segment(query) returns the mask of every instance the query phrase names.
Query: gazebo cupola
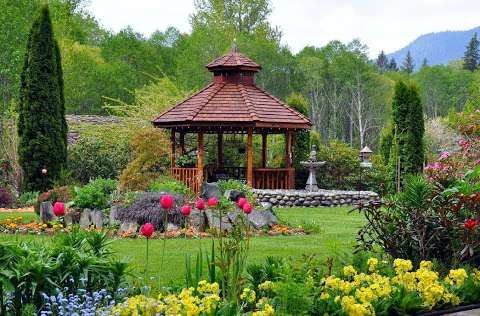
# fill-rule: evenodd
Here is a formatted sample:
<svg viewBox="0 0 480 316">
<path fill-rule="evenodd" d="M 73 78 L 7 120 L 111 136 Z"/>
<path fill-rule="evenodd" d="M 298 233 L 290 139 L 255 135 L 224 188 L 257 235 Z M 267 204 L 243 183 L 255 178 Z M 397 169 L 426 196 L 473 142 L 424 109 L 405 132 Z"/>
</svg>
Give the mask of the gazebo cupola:
<svg viewBox="0 0 480 316">
<path fill-rule="evenodd" d="M 309 119 L 257 86 L 255 82 L 255 74 L 261 70 L 261 66 L 242 54 L 234 47 L 229 53 L 209 63 L 206 67 L 213 75 L 212 82 L 204 88 L 176 105 L 153 120 L 154 126 L 171 130 L 172 149 L 171 154 L 171 175 L 185 183 L 198 193 L 202 182 L 211 178 L 215 178 L 215 174 L 236 178 L 245 179 L 253 188 L 287 189 L 294 188 L 294 174 L 292 149 L 293 145 L 292 132 L 297 129 L 308 129 L 311 125 Z M 223 135 L 233 133 L 247 134 L 247 144 L 246 167 L 234 166 L 223 166 Z M 285 162 L 283 168 L 267 168 L 267 134 L 285 134 Z M 197 166 L 193 168 L 183 168 L 176 166 L 176 157 L 178 149 L 180 154 L 185 154 L 185 133 L 194 133 L 198 134 L 197 153 Z M 204 165 L 204 133 L 217 134 L 218 155 L 217 166 Z M 262 134 L 262 165 L 255 169 L 253 165 L 253 134 Z M 179 149 L 176 143 L 179 134 Z"/>
</svg>

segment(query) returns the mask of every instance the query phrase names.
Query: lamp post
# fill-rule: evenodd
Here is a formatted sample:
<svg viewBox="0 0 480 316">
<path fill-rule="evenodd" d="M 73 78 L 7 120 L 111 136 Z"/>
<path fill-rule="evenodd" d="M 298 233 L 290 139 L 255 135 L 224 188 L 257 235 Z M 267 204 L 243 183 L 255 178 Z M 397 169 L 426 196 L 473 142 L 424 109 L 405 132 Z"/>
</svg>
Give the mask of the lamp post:
<svg viewBox="0 0 480 316">
<path fill-rule="evenodd" d="M 362 180 L 363 170 L 372 167 L 372 163 L 370 162 L 368 158 L 374 152 L 367 146 L 364 147 L 364 148 L 360 150 L 360 156 L 359 154 L 360 160 L 360 170 L 359 183 L 360 181 L 358 188 L 360 191 L 362 188 Z"/>
</svg>

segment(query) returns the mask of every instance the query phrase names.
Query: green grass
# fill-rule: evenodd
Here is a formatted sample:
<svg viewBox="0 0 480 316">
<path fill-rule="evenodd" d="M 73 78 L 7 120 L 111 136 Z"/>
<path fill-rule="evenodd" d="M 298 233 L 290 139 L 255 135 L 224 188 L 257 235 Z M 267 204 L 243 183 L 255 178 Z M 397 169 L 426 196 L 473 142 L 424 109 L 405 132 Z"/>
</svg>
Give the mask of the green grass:
<svg viewBox="0 0 480 316">
<path fill-rule="evenodd" d="M 22 217 L 22 222 L 28 223 L 28 222 L 40 220 L 37 214 L 35 213 L 27 213 L 13 212 L 9 212 L 3 211 L 5 212 L 0 212 L 0 221 L 5 219 L 10 218 Z"/>
<path fill-rule="evenodd" d="M 251 239 L 251 245 L 248 259 L 249 263 L 264 261 L 267 256 L 294 257 L 298 258 L 305 254 L 310 255 L 315 254 L 325 259 L 329 256 L 338 257 L 351 254 L 357 232 L 364 222 L 363 217 L 356 213 L 347 214 L 350 208 L 300 208 L 278 209 L 276 212 L 281 221 L 293 225 L 315 226 L 320 227 L 319 232 L 304 236 L 255 237 Z M 182 238 L 166 240 L 166 258 L 164 264 L 164 270 L 161 274 L 161 278 L 167 281 L 182 282 L 184 278 L 185 254 L 196 255 L 200 246 L 204 250 L 210 250 L 212 239 L 208 238 L 200 240 L 183 239 Z M 146 240 L 128 239 L 116 239 L 112 241 L 112 246 L 118 257 L 129 260 L 137 276 L 141 277 L 145 267 L 146 249 Z M 161 255 L 163 244 L 163 240 L 150 240 L 150 275 L 157 277 L 159 273 L 161 264 Z M 23 239 L 48 241 L 49 237 L 21 236 L 17 237 Z M 13 235 L 0 235 L 0 241 L 13 240 Z"/>
</svg>

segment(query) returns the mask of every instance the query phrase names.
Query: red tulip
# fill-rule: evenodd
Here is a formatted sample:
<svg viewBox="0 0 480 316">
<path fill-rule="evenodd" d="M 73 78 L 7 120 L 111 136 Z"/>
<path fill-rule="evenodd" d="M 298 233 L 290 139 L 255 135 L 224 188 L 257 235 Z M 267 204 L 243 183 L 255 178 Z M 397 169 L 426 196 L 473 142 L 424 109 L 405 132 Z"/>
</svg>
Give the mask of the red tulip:
<svg viewBox="0 0 480 316">
<path fill-rule="evenodd" d="M 196 208 L 200 210 L 204 210 L 205 208 L 205 201 L 202 199 L 198 199 L 196 203 Z"/>
<path fill-rule="evenodd" d="M 218 202 L 218 199 L 216 197 L 212 197 L 208 199 L 208 205 L 209 207 L 213 207 L 217 206 Z"/>
<path fill-rule="evenodd" d="M 173 205 L 174 201 L 174 199 L 171 195 L 167 194 L 165 195 L 163 195 L 160 199 L 160 203 L 162 208 L 165 209 L 171 209 Z"/>
<path fill-rule="evenodd" d="M 248 202 L 246 198 L 242 197 L 237 200 L 237 205 L 239 208 L 243 208 L 244 204 Z"/>
<path fill-rule="evenodd" d="M 154 227 L 153 224 L 149 223 L 145 223 L 140 229 L 140 233 L 147 238 L 149 238 L 153 235 L 154 231 Z"/>
<path fill-rule="evenodd" d="M 249 204 L 251 203 L 246 202 L 243 206 L 242 208 L 244 213 L 248 215 L 249 214 L 251 213 L 253 209 L 251 205 Z"/>
<path fill-rule="evenodd" d="M 184 205 L 181 209 L 181 213 L 186 217 L 188 217 L 190 215 L 191 211 L 191 206 L 189 205 Z"/>
<path fill-rule="evenodd" d="M 478 224 L 476 220 L 472 219 L 467 219 L 464 223 L 464 227 L 469 230 L 472 230 L 476 228 L 477 224 Z"/>
<path fill-rule="evenodd" d="M 65 214 L 65 207 L 64 203 L 60 202 L 55 202 L 53 207 L 53 211 L 54 213 L 57 217 L 64 216 Z"/>
</svg>

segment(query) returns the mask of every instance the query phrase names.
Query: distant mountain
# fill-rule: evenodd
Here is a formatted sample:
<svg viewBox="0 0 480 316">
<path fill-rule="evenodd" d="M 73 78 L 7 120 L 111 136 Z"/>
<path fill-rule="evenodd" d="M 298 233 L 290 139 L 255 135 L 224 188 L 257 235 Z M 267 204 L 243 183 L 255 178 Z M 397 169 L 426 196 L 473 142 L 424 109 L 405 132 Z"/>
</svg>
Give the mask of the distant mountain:
<svg viewBox="0 0 480 316">
<path fill-rule="evenodd" d="M 428 65 L 446 64 L 451 61 L 461 59 L 464 54 L 466 46 L 473 35 L 476 31 L 480 39 L 480 27 L 478 27 L 473 29 L 465 31 L 448 31 L 426 34 L 419 37 L 403 48 L 397 51 L 387 55 L 389 59 L 393 57 L 399 68 L 406 56 L 408 51 L 410 51 L 415 63 L 416 70 L 422 65 L 423 58 L 427 58 Z"/>
</svg>

